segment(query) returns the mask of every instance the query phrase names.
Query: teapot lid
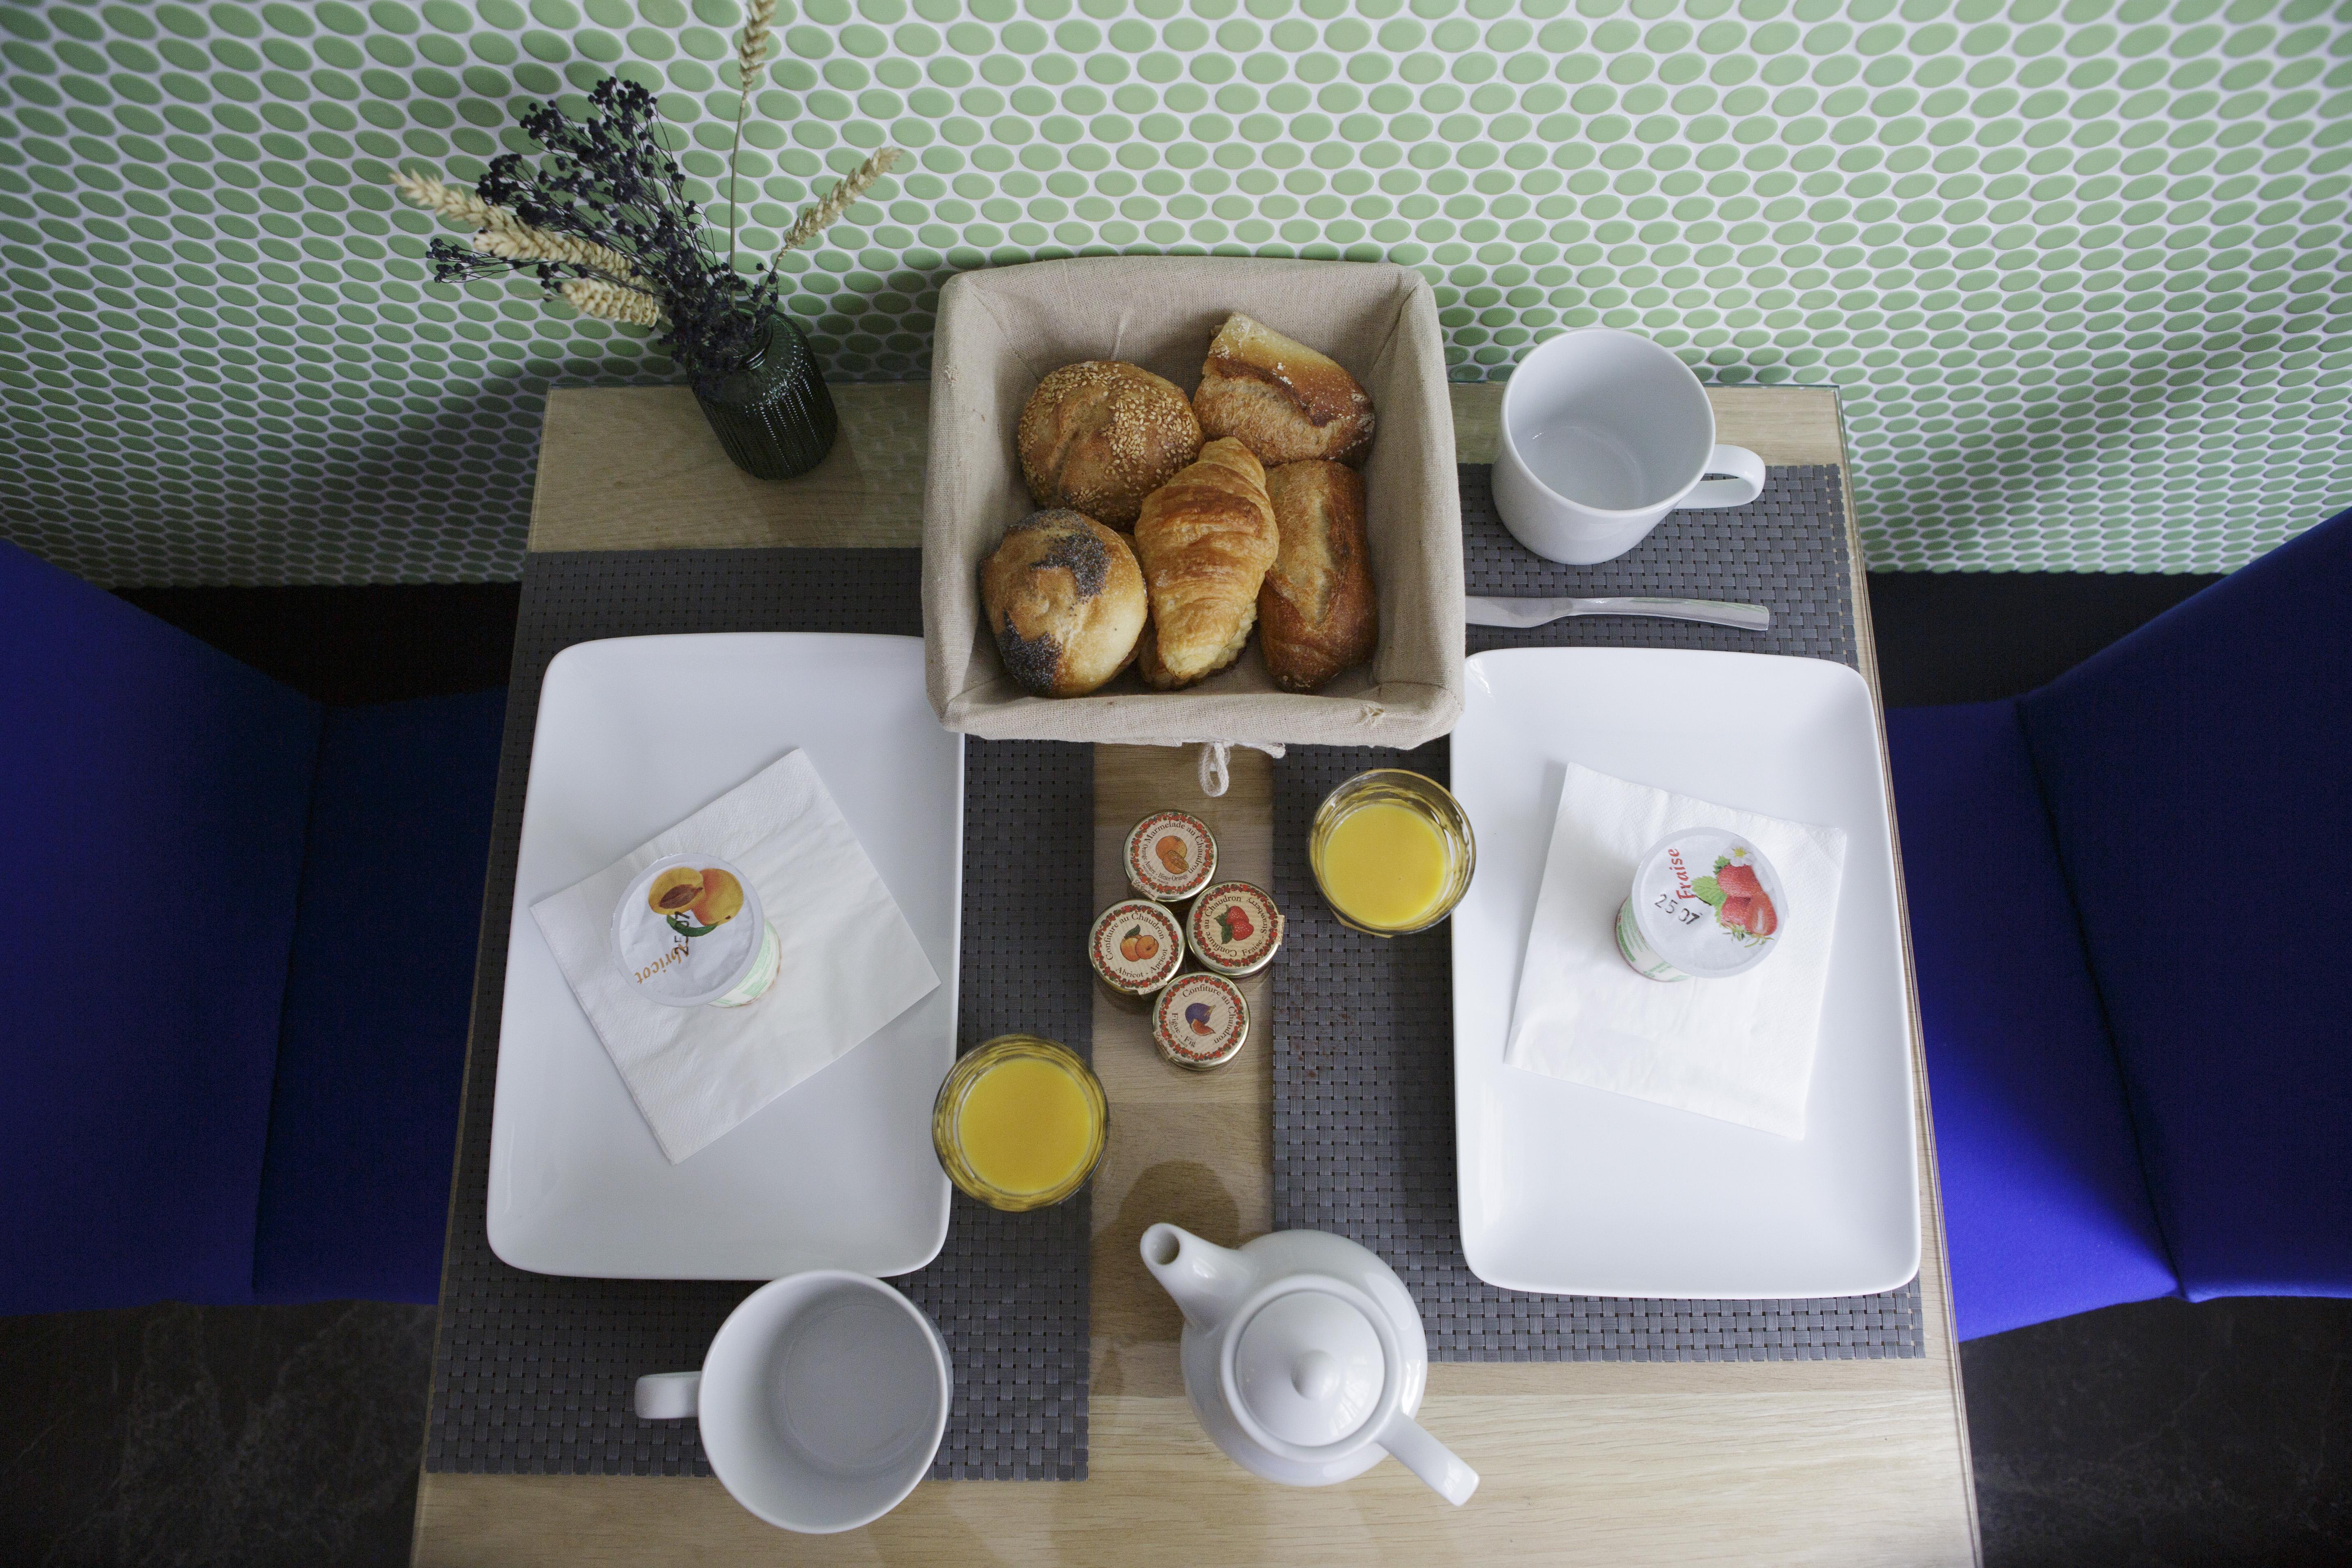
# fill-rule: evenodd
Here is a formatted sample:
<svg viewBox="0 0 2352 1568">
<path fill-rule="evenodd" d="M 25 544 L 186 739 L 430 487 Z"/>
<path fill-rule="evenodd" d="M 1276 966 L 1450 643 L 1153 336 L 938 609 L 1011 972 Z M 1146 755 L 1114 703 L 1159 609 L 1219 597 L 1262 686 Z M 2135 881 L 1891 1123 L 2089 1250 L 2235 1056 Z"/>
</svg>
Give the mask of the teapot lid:
<svg viewBox="0 0 2352 1568">
<path fill-rule="evenodd" d="M 1277 1296 L 1251 1316 L 1237 1338 L 1234 1352 L 1234 1386 L 1249 1417 L 1278 1440 L 1304 1447 L 1321 1447 L 1345 1441 L 1361 1428 L 1381 1403 L 1388 1374 L 1379 1332 L 1360 1307 L 1341 1297 L 1321 1289 L 1301 1289 Z"/>
</svg>

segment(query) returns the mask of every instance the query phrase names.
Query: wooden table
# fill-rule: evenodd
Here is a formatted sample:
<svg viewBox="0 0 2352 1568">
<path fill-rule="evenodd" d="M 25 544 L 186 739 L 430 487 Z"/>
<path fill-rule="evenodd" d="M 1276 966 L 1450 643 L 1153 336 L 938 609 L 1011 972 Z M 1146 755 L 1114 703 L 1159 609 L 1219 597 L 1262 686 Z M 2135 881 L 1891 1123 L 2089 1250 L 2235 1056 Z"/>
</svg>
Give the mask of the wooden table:
<svg viewBox="0 0 2352 1568">
<path fill-rule="evenodd" d="M 1140 1230 L 1163 1218 L 1229 1245 L 1271 1228 L 1270 1051 L 1255 1038 L 1234 1070 L 1202 1079 L 1164 1066 L 1136 1018 L 1099 1005 L 1094 1019 L 1094 1062 L 1115 1107 L 1113 1141 L 1093 1191 L 1091 1478 L 1084 1482 L 929 1481 L 877 1525 L 835 1537 L 793 1537 L 759 1523 L 710 1479 L 427 1474 L 421 1478 L 415 1559 L 421 1565 L 840 1563 L 1203 1564 L 1798 1562 L 1920 1565 L 1977 1561 L 1975 1505 L 1921 1066 L 1925 1357 L 1862 1363 L 1432 1364 L 1423 1421 L 1485 1478 L 1468 1507 L 1451 1510 L 1393 1463 L 1339 1488 L 1291 1490 L 1249 1477 L 1208 1443 L 1186 1405 L 1176 1356 L 1181 1318 L 1137 1258 Z M 756 482 L 730 468 L 684 389 L 558 389 L 550 397 L 530 544 L 532 550 L 919 544 L 926 386 L 837 386 L 844 437 L 819 470 L 789 484 Z M 1147 809 L 1178 804 L 1207 818 L 1234 874 L 1271 880 L 1270 767 L 1259 752 L 1237 752 L 1228 795 L 1201 798 L 1188 752 L 1103 746 L 1096 761 L 1096 894 L 1106 904 L 1118 893 L 1120 836 Z M 1843 464 L 1836 395 L 1818 388 L 1712 389 L 1723 440 L 1749 447 L 1771 464 Z M 1491 460 L 1501 387 L 1454 389 L 1461 460 Z M 1862 672 L 1877 689 L 1866 604 L 1857 575 L 1855 609 Z"/>
</svg>

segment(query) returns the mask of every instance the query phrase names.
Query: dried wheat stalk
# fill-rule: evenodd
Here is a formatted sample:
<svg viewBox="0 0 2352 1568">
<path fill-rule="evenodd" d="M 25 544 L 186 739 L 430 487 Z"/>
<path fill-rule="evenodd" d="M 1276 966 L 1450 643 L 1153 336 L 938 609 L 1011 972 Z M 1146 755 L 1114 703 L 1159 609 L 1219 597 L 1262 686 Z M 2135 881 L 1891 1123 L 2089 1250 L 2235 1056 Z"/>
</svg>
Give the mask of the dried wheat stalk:
<svg viewBox="0 0 2352 1568">
<path fill-rule="evenodd" d="M 745 26 L 739 42 L 737 57 L 740 82 L 737 120 L 727 164 L 729 216 L 727 260 L 730 268 L 734 267 L 741 210 L 739 163 L 744 120 L 754 83 L 764 61 L 777 0 L 747 0 Z"/>
<path fill-rule="evenodd" d="M 580 237 L 517 224 L 508 227 L 485 229 L 472 237 L 473 249 L 507 259 L 543 260 L 565 263 L 604 275 L 609 280 L 644 293 L 651 288 L 627 257 L 609 247 Z"/>
<path fill-rule="evenodd" d="M 658 326 L 663 319 L 660 305 L 655 295 L 598 280 L 579 279 L 562 283 L 560 291 L 564 300 L 583 314 L 616 321 L 648 327 Z"/>
<path fill-rule="evenodd" d="M 903 154 L 898 148 L 885 147 L 868 158 L 816 204 L 803 208 L 779 247 L 778 256 L 812 243 L 876 182 L 891 169 Z"/>
<path fill-rule="evenodd" d="M 484 230 L 510 231 L 522 227 L 513 212 L 485 202 L 472 191 L 450 185 L 435 177 L 403 171 L 394 174 L 393 184 L 403 196 L 415 205 L 441 216 Z"/>
</svg>

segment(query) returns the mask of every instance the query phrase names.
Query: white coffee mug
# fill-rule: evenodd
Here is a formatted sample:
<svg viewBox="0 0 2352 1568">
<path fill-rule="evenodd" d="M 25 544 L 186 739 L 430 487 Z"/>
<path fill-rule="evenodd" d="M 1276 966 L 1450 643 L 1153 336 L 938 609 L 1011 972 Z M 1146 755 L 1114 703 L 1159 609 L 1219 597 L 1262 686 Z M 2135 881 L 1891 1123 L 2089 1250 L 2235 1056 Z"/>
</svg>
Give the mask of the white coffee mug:
<svg viewBox="0 0 2352 1568">
<path fill-rule="evenodd" d="M 1756 500 L 1766 483 L 1763 460 L 1747 448 L 1717 444 L 1714 411 L 1696 375 L 1670 351 L 1645 338 L 1603 327 L 1570 331 L 1537 345 L 1506 384 L 1493 489 L 1496 511 L 1514 536 L 1531 552 L 1557 563 L 1589 565 L 1630 551 L 1672 510 L 1734 508 Z M 1709 471 L 1732 477 L 1706 480 Z"/>
<path fill-rule="evenodd" d="M 907 1497 L 929 1468 L 945 1432 L 952 1379 L 946 1346 L 928 1317 L 901 1293 L 877 1279 L 825 1269 L 790 1276 L 764 1286 L 740 1303 L 715 1335 L 701 1372 L 673 1372 L 639 1377 L 634 1405 L 641 1420 L 699 1417 L 701 1446 L 722 1485 L 748 1510 L 771 1524 L 800 1532 L 828 1533 L 855 1529 L 882 1517 Z"/>
</svg>

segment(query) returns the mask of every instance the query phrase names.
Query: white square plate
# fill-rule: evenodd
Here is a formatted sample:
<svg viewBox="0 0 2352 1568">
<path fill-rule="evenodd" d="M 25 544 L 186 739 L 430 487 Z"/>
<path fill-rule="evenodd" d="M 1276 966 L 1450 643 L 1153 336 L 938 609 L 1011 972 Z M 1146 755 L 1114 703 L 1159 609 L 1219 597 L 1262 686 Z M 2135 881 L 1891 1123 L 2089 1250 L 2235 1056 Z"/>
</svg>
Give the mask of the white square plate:
<svg viewBox="0 0 2352 1568">
<path fill-rule="evenodd" d="M 1673 649 L 1560 647 L 1486 652 L 1469 660 L 1467 709 L 1452 739 L 1452 780 L 1476 835 L 1477 874 L 1452 921 L 1459 1189 L 1465 1253 L 1474 1273 L 1496 1287 L 1534 1292 L 1674 1299 L 1792 1299 L 1875 1293 L 1903 1285 L 1917 1272 L 1921 1247 L 1913 1061 L 1878 725 L 1865 682 L 1850 668 L 1811 658 Z M 1801 1142 L 1505 1066 L 1504 1045 L 1567 763 L 1777 817 L 1844 828 L 1849 844 L 1804 1138 Z"/>
<path fill-rule="evenodd" d="M 962 738 L 941 730 L 925 699 L 922 642 L 893 637 L 755 634 L 623 638 L 576 645 L 559 653 L 546 672 L 533 746 L 510 930 L 490 1152 L 488 1234 L 496 1255 L 519 1268 L 580 1277 L 766 1279 L 820 1267 L 892 1276 L 926 1266 L 946 1237 L 950 1188 L 929 1136 L 933 1098 L 955 1055 L 963 784 Z M 560 971 L 530 912 L 531 903 L 600 869 L 795 748 L 804 749 L 941 977 L 941 985 L 879 1032 L 681 1164 L 666 1159 Z"/>
</svg>

